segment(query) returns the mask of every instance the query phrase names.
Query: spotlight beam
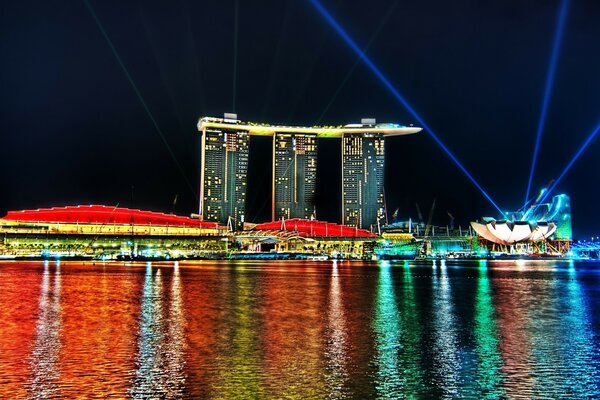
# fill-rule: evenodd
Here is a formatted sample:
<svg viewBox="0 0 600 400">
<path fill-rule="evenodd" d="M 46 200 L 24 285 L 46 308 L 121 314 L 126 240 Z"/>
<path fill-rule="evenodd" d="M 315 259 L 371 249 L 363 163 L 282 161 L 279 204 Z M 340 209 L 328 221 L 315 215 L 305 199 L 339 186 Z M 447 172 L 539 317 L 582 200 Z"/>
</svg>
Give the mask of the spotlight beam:
<svg viewBox="0 0 600 400">
<path fill-rule="evenodd" d="M 326 21 L 338 34 L 365 64 L 389 91 L 393 96 L 419 123 L 424 129 L 444 151 L 449 157 L 465 175 L 480 191 L 487 200 L 503 215 L 505 214 L 489 195 L 454 155 L 421 117 L 405 99 L 381 71 L 362 50 L 318 0 L 308 0 Z"/>
<path fill-rule="evenodd" d="M 234 49 L 233 60 L 234 58 L 233 67 L 233 74 L 232 78 L 233 83 L 232 104 L 232 112 L 236 112 L 236 104 L 237 86 L 238 48 L 238 41 L 239 19 L 239 0 L 235 0 L 234 17 Z"/>
<path fill-rule="evenodd" d="M 360 63 L 361 59 L 362 58 L 358 57 L 350 68 L 332 96 L 324 109 L 317 120 L 316 125 L 319 125 L 327 112 L 338 97 L 339 94 L 353 73 Z M 361 51 L 366 54 L 368 50 L 372 44 L 378 36 L 382 29 L 387 23 L 394 10 L 398 5 L 398 1 L 395 1 L 389 9 L 377 28 L 371 36 L 365 47 Z"/>
<path fill-rule="evenodd" d="M 556 30 L 547 74 L 544 94 L 540 116 L 538 123 L 538 127 L 536 135 L 536 139 L 527 187 L 524 204 L 528 202 L 534 174 L 541 141 L 545 124 L 548 106 L 550 101 L 559 52 L 560 50 L 566 17 L 568 12 L 569 0 L 563 0 L 560 7 Z"/>
<path fill-rule="evenodd" d="M 176 166 L 184 179 L 188 187 L 193 194 L 196 200 L 198 200 L 198 195 L 188 179 L 183 168 L 179 162 L 161 129 L 138 88 L 133 79 L 104 28 L 89 1 L 87 0 L 83 0 L 86 6 L 91 15 L 102 34 L 118 63 L 132 87 L 135 93 L 152 123 L 155 129 L 169 153 Z"/>
<path fill-rule="evenodd" d="M 587 148 L 593 140 L 600 130 L 600 120 L 596 127 L 590 134 L 582 145 L 570 161 L 566 166 L 559 176 L 544 194 L 539 203 L 542 203 L 550 194 L 560 182 L 568 172 L 576 161 Z"/>
</svg>

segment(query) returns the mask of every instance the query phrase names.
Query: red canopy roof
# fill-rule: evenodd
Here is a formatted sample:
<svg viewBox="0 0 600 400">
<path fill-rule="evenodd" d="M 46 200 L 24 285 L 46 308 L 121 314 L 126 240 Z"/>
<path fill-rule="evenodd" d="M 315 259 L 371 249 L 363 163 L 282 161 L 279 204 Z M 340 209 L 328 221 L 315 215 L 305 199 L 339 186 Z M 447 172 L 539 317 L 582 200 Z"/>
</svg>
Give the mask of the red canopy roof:
<svg viewBox="0 0 600 400">
<path fill-rule="evenodd" d="M 32 210 L 13 211 L 9 211 L 4 218 L 4 220 L 38 222 L 73 223 L 116 224 L 157 225 L 165 226 L 198 227 L 216 228 L 219 224 L 212 222 L 205 222 L 187 217 L 148 211 L 99 205 L 82 205 L 76 206 L 56 207 Z"/>
<path fill-rule="evenodd" d="M 253 228 L 256 230 L 270 230 L 295 231 L 308 236 L 325 236 L 348 237 L 377 237 L 377 235 L 367 230 L 338 224 L 315 220 L 297 219 L 290 219 L 282 221 L 276 221 L 258 224 Z"/>
</svg>

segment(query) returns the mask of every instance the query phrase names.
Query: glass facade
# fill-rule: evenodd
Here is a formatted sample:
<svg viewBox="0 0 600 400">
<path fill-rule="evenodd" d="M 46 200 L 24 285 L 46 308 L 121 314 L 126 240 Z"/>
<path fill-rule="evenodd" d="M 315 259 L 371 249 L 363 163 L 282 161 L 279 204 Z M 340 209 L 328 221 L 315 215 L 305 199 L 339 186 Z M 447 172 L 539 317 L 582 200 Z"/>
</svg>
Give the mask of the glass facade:
<svg viewBox="0 0 600 400">
<path fill-rule="evenodd" d="M 342 220 L 343 224 L 365 229 L 376 230 L 378 221 L 384 216 L 384 196 L 383 192 L 384 170 L 384 141 L 383 134 L 359 133 L 355 134 L 344 134 L 342 140 Z"/>
<path fill-rule="evenodd" d="M 317 139 L 316 134 L 295 133 L 275 133 L 273 140 L 273 221 L 283 217 L 286 219 L 295 218 L 310 219 L 314 212 L 314 203 L 316 176 L 317 154 Z"/>
<path fill-rule="evenodd" d="M 249 147 L 249 132 L 238 131 L 204 130 L 202 140 L 202 151 L 201 214 L 204 221 L 213 221 L 225 225 L 229 223 L 237 229 L 241 228 L 244 221 Z"/>
</svg>

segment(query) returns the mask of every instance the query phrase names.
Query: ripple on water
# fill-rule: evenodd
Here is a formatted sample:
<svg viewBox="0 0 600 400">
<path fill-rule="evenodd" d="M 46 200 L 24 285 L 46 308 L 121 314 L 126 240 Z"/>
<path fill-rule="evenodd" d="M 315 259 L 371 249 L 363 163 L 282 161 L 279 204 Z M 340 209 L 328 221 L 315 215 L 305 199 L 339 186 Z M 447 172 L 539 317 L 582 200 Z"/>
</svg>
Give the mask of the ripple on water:
<svg viewBox="0 0 600 400">
<path fill-rule="evenodd" d="M 600 377 L 598 269 L 558 263 L 529 263 L 522 265 L 506 263 L 401 263 L 213 262 L 167 263 L 0 263 L 0 398 L 276 398 L 507 398 L 598 398 Z"/>
</svg>

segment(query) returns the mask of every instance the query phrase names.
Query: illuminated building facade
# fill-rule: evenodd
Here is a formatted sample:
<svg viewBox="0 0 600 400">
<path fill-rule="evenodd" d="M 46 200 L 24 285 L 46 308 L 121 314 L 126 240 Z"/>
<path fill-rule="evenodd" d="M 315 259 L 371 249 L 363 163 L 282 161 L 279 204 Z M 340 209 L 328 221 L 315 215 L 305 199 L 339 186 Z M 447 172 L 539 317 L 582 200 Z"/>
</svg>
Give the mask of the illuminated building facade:
<svg viewBox="0 0 600 400">
<path fill-rule="evenodd" d="M 555 233 L 555 238 L 558 240 L 572 240 L 572 233 L 571 214 L 570 199 L 567 194 L 560 194 L 553 197 L 551 203 L 536 204 L 529 209 L 521 219 L 549 221 L 555 222 L 557 226 Z M 540 196 L 545 192 L 545 188 L 540 195 Z"/>
<path fill-rule="evenodd" d="M 377 124 L 371 119 L 365 119 L 359 124 L 350 124 L 341 126 L 313 127 L 281 126 L 240 122 L 235 114 L 226 114 L 224 118 L 204 117 L 199 120 L 198 129 L 202 134 L 202 159 L 200 212 L 202 220 L 216 222 L 242 228 L 244 221 L 249 136 L 273 137 L 272 220 L 296 218 L 309 219 L 315 215 L 314 203 L 316 182 L 317 148 L 318 139 L 342 139 L 342 224 L 374 231 L 384 214 L 383 174 L 384 160 L 384 137 L 418 133 L 423 128 L 402 126 L 397 124 Z"/>
<path fill-rule="evenodd" d="M 272 220 L 296 218 L 309 219 L 314 216 L 314 203 L 316 176 L 317 154 L 317 134 L 302 133 L 275 133 L 273 141 L 273 192 Z"/>
<path fill-rule="evenodd" d="M 200 213 L 202 220 L 216 222 L 238 229 L 244 224 L 249 146 L 249 137 L 248 132 L 235 130 L 216 130 L 208 129 L 203 131 L 201 147 L 202 152 Z"/>
<path fill-rule="evenodd" d="M 195 257 L 226 250 L 226 243 L 222 240 L 227 237 L 226 228 L 215 223 L 201 221 L 195 218 L 142 210 L 100 205 L 80 205 L 31 210 L 9 211 L 5 216 L 0 218 L 0 255 L 19 257 L 92 257 L 98 259 L 114 259 L 118 257 L 131 256 L 176 258 Z"/>
<path fill-rule="evenodd" d="M 381 133 L 348 133 L 343 135 L 342 142 L 342 218 L 343 224 L 366 229 L 377 230 L 378 221 L 384 216 L 384 194 L 383 190 L 384 176 L 384 139 Z"/>
<path fill-rule="evenodd" d="M 474 221 L 470 223 L 473 229 L 482 237 L 492 243 L 510 245 L 529 242 L 530 243 L 551 240 L 561 242 L 572 242 L 571 208 L 569 196 L 565 194 L 560 194 L 553 197 L 551 203 L 537 203 L 537 201 L 524 212 L 507 212 L 500 221 L 493 218 L 483 218 L 482 222 Z M 538 199 L 546 192 L 544 188 Z"/>
</svg>

